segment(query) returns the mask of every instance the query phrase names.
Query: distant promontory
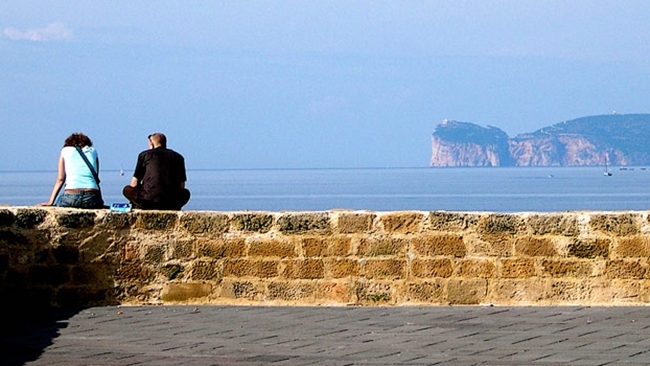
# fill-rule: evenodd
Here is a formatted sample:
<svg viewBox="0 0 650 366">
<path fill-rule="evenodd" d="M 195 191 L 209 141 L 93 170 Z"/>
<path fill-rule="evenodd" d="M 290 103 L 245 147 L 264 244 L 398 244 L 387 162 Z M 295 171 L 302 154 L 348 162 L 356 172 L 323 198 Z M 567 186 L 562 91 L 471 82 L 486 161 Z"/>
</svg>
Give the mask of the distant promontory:
<svg viewBox="0 0 650 366">
<path fill-rule="evenodd" d="M 431 167 L 548 166 L 581 166 L 610 165 L 631 166 L 650 165 L 650 114 L 611 114 L 585 117 L 558 123 L 531 133 L 520 134 L 511 139 L 502 129 L 491 126 L 483 127 L 473 123 L 443 120 L 435 129 L 432 135 L 432 153 L 430 163 Z"/>
</svg>

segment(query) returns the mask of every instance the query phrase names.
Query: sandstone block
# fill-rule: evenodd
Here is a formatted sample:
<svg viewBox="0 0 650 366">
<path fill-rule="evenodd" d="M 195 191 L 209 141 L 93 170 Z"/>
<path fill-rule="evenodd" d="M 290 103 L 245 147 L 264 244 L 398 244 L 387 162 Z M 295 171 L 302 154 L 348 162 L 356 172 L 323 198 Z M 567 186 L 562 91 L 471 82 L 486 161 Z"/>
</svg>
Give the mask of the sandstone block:
<svg viewBox="0 0 650 366">
<path fill-rule="evenodd" d="M 424 235 L 424 236 L 413 239 L 411 243 L 413 251 L 414 252 L 419 255 L 428 256 L 446 256 L 463 257 L 466 255 L 467 249 L 463 241 L 462 236 L 456 235 Z"/>
<path fill-rule="evenodd" d="M 152 281 L 155 277 L 155 273 L 148 267 L 144 266 L 142 262 L 136 261 L 123 261 L 117 269 L 114 279 L 124 287 L 128 287 L 132 285 L 146 283 Z"/>
<path fill-rule="evenodd" d="M 411 261 L 411 275 L 417 278 L 437 278 L 435 277 L 446 278 L 451 277 L 453 272 L 453 268 L 451 260 L 447 258 L 441 258 L 439 259 L 416 259 Z"/>
<path fill-rule="evenodd" d="M 232 224 L 234 228 L 240 231 L 265 233 L 271 230 L 273 226 L 274 220 L 273 215 L 266 213 L 238 213 L 232 216 Z"/>
<path fill-rule="evenodd" d="M 632 236 L 630 237 L 624 237 L 617 240 L 618 244 L 613 247 L 612 253 L 612 257 L 625 258 L 646 258 L 650 257 L 650 244 L 647 238 L 640 236 Z"/>
<path fill-rule="evenodd" d="M 91 287 L 81 286 L 64 286 L 56 291 L 54 298 L 54 301 L 57 307 L 72 309 L 84 306 L 88 306 L 107 305 L 113 303 L 108 298 L 107 293 L 107 289 L 96 289 Z"/>
<path fill-rule="evenodd" d="M 592 216 L 589 223 L 592 229 L 614 234 L 618 236 L 622 236 L 636 234 L 639 232 L 641 216 L 637 214 L 625 213 L 627 214 L 600 214 Z"/>
<path fill-rule="evenodd" d="M 232 260 L 228 259 L 223 261 L 223 276 L 226 277 L 249 277 L 248 276 L 260 278 L 268 278 L 277 277 L 279 273 L 278 270 L 279 261 L 275 260 L 259 260 L 237 259 Z"/>
<path fill-rule="evenodd" d="M 194 281 L 218 281 L 222 278 L 222 274 L 223 270 L 219 262 L 215 260 L 197 260 L 192 262 L 189 266 L 189 277 Z"/>
<path fill-rule="evenodd" d="M 78 212 L 64 211 L 62 212 L 57 212 L 55 215 L 57 223 L 61 226 L 67 228 L 84 228 L 93 226 L 95 223 L 96 213 L 89 211 L 84 211 Z"/>
<path fill-rule="evenodd" d="M 406 260 L 388 259 L 371 259 L 364 262 L 362 266 L 363 274 L 364 277 L 370 279 L 392 279 L 394 280 L 406 278 Z"/>
<path fill-rule="evenodd" d="M 153 211 L 140 211 L 142 212 L 135 212 L 136 220 L 135 226 L 139 229 L 148 230 L 171 230 L 175 227 L 178 220 L 178 216 L 176 212 Z"/>
<path fill-rule="evenodd" d="M 479 215 L 475 214 L 441 212 L 435 211 L 437 212 L 430 212 L 428 217 L 429 229 L 435 231 L 462 231 L 477 225 L 480 217 Z"/>
<path fill-rule="evenodd" d="M 647 302 L 642 299 L 646 293 L 643 289 L 641 281 L 635 280 L 598 280 L 592 282 L 592 295 L 589 301 L 598 304 L 616 305 L 642 302 Z"/>
<path fill-rule="evenodd" d="M 508 279 L 517 278 L 526 278 L 531 277 L 535 275 L 535 264 L 533 259 L 529 258 L 505 258 L 499 260 L 501 276 L 499 277 Z"/>
<path fill-rule="evenodd" d="M 188 239 L 182 239 L 180 240 L 172 240 L 168 243 L 169 251 L 169 255 L 170 259 L 179 259 L 186 260 L 194 257 L 196 252 L 194 246 L 195 241 Z"/>
<path fill-rule="evenodd" d="M 450 304 L 455 305 L 467 305 L 478 304 L 485 301 L 487 293 L 487 280 L 482 278 L 459 279 L 455 278 L 448 279 L 447 288 L 447 298 Z"/>
<path fill-rule="evenodd" d="M 515 235 L 523 226 L 523 221 L 518 215 L 510 214 L 489 214 L 479 220 L 478 230 L 485 235 L 489 236 L 494 235 Z"/>
<path fill-rule="evenodd" d="M 392 213 L 381 216 L 380 219 L 386 232 L 393 233 L 400 233 L 404 234 L 409 233 L 416 233 L 421 232 L 424 218 L 423 214 L 414 212 L 400 212 L 396 213 Z"/>
<path fill-rule="evenodd" d="M 181 226 L 189 232 L 195 235 L 200 235 L 204 234 L 209 235 L 219 234 L 227 232 L 229 227 L 229 216 L 225 214 L 208 212 L 192 212 L 190 213 L 183 213 L 180 219 Z"/>
<path fill-rule="evenodd" d="M 619 259 L 621 260 L 613 260 L 607 261 L 605 270 L 605 274 L 608 279 L 642 279 L 646 277 L 647 268 L 638 260 Z"/>
<path fill-rule="evenodd" d="M 354 301 L 353 296 L 353 292 L 351 288 L 346 283 L 334 282 L 326 282 L 318 284 L 317 292 L 315 296 L 316 300 L 329 302 L 333 302 L 339 304 L 345 304 L 350 303 Z"/>
<path fill-rule="evenodd" d="M 350 237 L 346 236 L 336 236 L 334 237 L 328 237 L 323 241 L 327 249 L 326 254 L 327 256 L 342 257 L 347 256 L 351 254 L 351 245 L 352 241 Z"/>
<path fill-rule="evenodd" d="M 97 226 L 106 230 L 117 230 L 130 228 L 136 221 L 136 217 L 134 213 L 122 213 L 110 212 L 105 214 L 98 224 Z"/>
<path fill-rule="evenodd" d="M 324 262 L 320 259 L 300 259 L 296 260 L 292 260 L 286 261 L 284 270 L 282 276 L 288 279 L 322 279 L 324 276 Z"/>
<path fill-rule="evenodd" d="M 166 246 L 157 244 L 155 245 L 148 245 L 142 248 L 143 254 L 144 252 L 143 259 L 145 263 L 150 265 L 155 266 L 169 259 L 167 256 L 167 250 Z"/>
<path fill-rule="evenodd" d="M 598 238 L 594 239 L 590 238 L 586 239 L 577 238 L 568 246 L 568 254 L 575 257 L 593 259 L 600 257 L 607 259 L 609 256 L 611 241 L 610 239 Z"/>
<path fill-rule="evenodd" d="M 216 259 L 224 258 L 239 258 L 246 255 L 246 244 L 244 238 L 232 238 L 234 239 L 203 240 L 197 240 L 197 252 L 200 257 L 208 257 Z"/>
<path fill-rule="evenodd" d="M 353 288 L 356 298 L 356 303 L 361 304 L 380 305 L 394 302 L 393 290 L 391 282 L 372 282 L 358 281 L 353 284 Z"/>
<path fill-rule="evenodd" d="M 391 237 L 389 236 L 380 236 L 378 237 L 369 237 L 361 238 L 357 250 L 357 255 L 362 257 L 393 256 L 404 255 L 408 247 L 409 241 L 405 239 Z"/>
<path fill-rule="evenodd" d="M 45 220 L 47 213 L 45 210 L 41 209 L 21 208 L 16 211 L 16 222 L 20 227 L 25 228 L 32 228 L 41 223 Z"/>
<path fill-rule="evenodd" d="M 312 232 L 321 233 L 326 233 L 330 231 L 330 219 L 327 213 L 287 213 L 280 216 L 277 221 L 277 226 L 279 231 L 286 234 L 308 233 Z"/>
<path fill-rule="evenodd" d="M 589 261 L 579 260 L 545 259 L 547 260 L 542 260 L 540 267 L 542 275 L 554 277 L 556 278 L 563 277 L 579 278 L 592 276 L 594 273 L 593 263 Z"/>
<path fill-rule="evenodd" d="M 161 301 L 172 302 L 183 302 L 194 299 L 208 297 L 212 291 L 212 285 L 204 283 L 169 283 L 164 285 L 160 295 Z"/>
<path fill-rule="evenodd" d="M 276 300 L 295 301 L 313 297 L 316 291 L 316 285 L 312 283 L 281 282 L 280 282 L 273 282 L 268 284 L 268 298 L 272 300 Z"/>
<path fill-rule="evenodd" d="M 322 237 L 304 237 L 299 240 L 300 245 L 302 249 L 303 255 L 307 257 L 320 257 L 324 256 L 327 251 L 326 246 L 324 242 L 326 240 Z"/>
<path fill-rule="evenodd" d="M 433 304 L 442 304 L 447 302 L 445 288 L 443 280 L 429 280 L 418 282 L 410 282 L 405 285 L 405 301 L 409 302 Z"/>
<path fill-rule="evenodd" d="M 179 264 L 175 263 L 167 263 L 169 264 L 165 264 L 160 267 L 159 272 L 168 280 L 174 280 L 180 278 L 184 271 L 185 270 L 183 266 Z"/>
<path fill-rule="evenodd" d="M 529 278 L 527 279 L 501 279 L 491 283 L 489 290 L 490 299 L 495 302 L 502 305 L 533 304 L 537 304 L 545 298 L 545 289 L 546 285 L 539 279 Z"/>
<path fill-rule="evenodd" d="M 548 257 L 554 257 L 559 255 L 553 243 L 550 239 L 546 238 L 525 237 L 521 237 L 516 239 L 514 244 L 515 250 L 515 255 L 522 256 L 537 257 L 535 256 Z"/>
<path fill-rule="evenodd" d="M 338 232 L 347 234 L 350 233 L 365 233 L 371 231 L 373 227 L 373 223 L 376 217 L 376 214 L 358 213 L 343 213 L 338 216 L 338 221 L 337 226 Z"/>
<path fill-rule="evenodd" d="M 526 223 L 534 235 L 543 235 L 547 234 L 567 236 L 571 237 L 579 235 L 580 229 L 577 217 L 573 214 L 557 214 L 553 213 L 551 214 L 538 214 L 530 216 L 526 219 Z"/>
<path fill-rule="evenodd" d="M 493 262 L 489 260 L 481 259 L 462 259 L 457 261 L 456 268 L 456 276 L 469 278 L 474 277 L 487 278 L 491 278 L 495 276 L 495 266 Z"/>
<path fill-rule="evenodd" d="M 14 232 L 10 230 L 0 230 L 0 247 L 16 246 L 17 247 L 30 247 L 30 241 L 23 234 Z"/>
<path fill-rule="evenodd" d="M 73 285 L 82 285 L 106 288 L 108 288 L 112 283 L 109 278 L 109 273 L 107 267 L 108 266 L 95 264 L 85 264 L 83 265 L 71 267 L 71 281 Z"/>
<path fill-rule="evenodd" d="M 256 299 L 260 297 L 262 293 L 253 282 L 249 281 L 241 280 L 224 280 L 221 284 L 221 291 L 220 295 L 227 298 L 242 299 L 247 299 L 252 300 Z"/>
<path fill-rule="evenodd" d="M 591 294 L 591 287 L 587 282 L 580 280 L 552 280 L 546 294 L 547 300 L 554 304 L 578 304 L 590 298 Z"/>
<path fill-rule="evenodd" d="M 271 239 L 256 239 L 249 244 L 249 256 L 258 257 L 279 257 L 281 258 L 296 257 L 296 247 L 294 243 L 288 241 Z"/>
<path fill-rule="evenodd" d="M 336 278 L 354 277 L 359 276 L 361 267 L 359 261 L 355 259 L 345 258 L 338 259 L 334 258 L 332 259 L 328 259 L 324 261 L 326 277 L 338 279 Z"/>
</svg>

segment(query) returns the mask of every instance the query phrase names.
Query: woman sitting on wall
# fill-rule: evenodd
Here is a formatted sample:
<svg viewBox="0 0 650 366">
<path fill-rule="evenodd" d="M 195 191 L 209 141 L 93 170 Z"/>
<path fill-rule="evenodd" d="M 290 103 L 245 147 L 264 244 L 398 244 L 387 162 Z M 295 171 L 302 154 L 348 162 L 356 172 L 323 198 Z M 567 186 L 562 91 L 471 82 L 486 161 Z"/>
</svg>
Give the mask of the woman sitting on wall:
<svg viewBox="0 0 650 366">
<path fill-rule="evenodd" d="M 72 133 L 65 141 L 58 160 L 58 173 L 49 201 L 39 204 L 39 206 L 50 206 L 54 205 L 64 207 L 89 208 L 102 208 L 104 204 L 99 186 L 99 180 L 98 176 L 99 168 L 99 161 L 97 152 L 92 146 L 91 140 L 85 135 L 81 133 Z M 63 193 L 56 202 L 59 192 L 65 184 Z"/>
</svg>

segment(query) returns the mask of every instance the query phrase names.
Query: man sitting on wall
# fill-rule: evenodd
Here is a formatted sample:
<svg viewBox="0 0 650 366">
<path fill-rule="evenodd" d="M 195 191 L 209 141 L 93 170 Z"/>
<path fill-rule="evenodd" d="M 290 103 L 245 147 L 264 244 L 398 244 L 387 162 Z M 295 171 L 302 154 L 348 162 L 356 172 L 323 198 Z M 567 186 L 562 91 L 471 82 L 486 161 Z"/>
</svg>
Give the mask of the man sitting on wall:
<svg viewBox="0 0 650 366">
<path fill-rule="evenodd" d="M 190 200 L 190 192 L 185 188 L 186 176 L 184 157 L 179 153 L 167 148 L 167 140 L 165 135 L 158 132 L 148 136 L 148 150 L 142 151 L 138 156 L 136 167 L 130 185 L 124 186 L 123 193 L 135 208 L 165 210 L 179 210 Z"/>
</svg>

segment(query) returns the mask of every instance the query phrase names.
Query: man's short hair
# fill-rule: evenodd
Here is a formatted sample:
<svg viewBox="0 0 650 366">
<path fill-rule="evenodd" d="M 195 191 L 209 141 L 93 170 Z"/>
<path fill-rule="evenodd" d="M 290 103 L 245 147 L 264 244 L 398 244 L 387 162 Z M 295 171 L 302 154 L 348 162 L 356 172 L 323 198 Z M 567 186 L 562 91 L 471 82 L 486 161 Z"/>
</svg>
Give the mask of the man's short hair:
<svg viewBox="0 0 650 366">
<path fill-rule="evenodd" d="M 156 146 L 166 147 L 167 140 L 165 135 L 161 133 L 157 132 L 154 133 L 148 136 L 149 140 Z"/>
</svg>

